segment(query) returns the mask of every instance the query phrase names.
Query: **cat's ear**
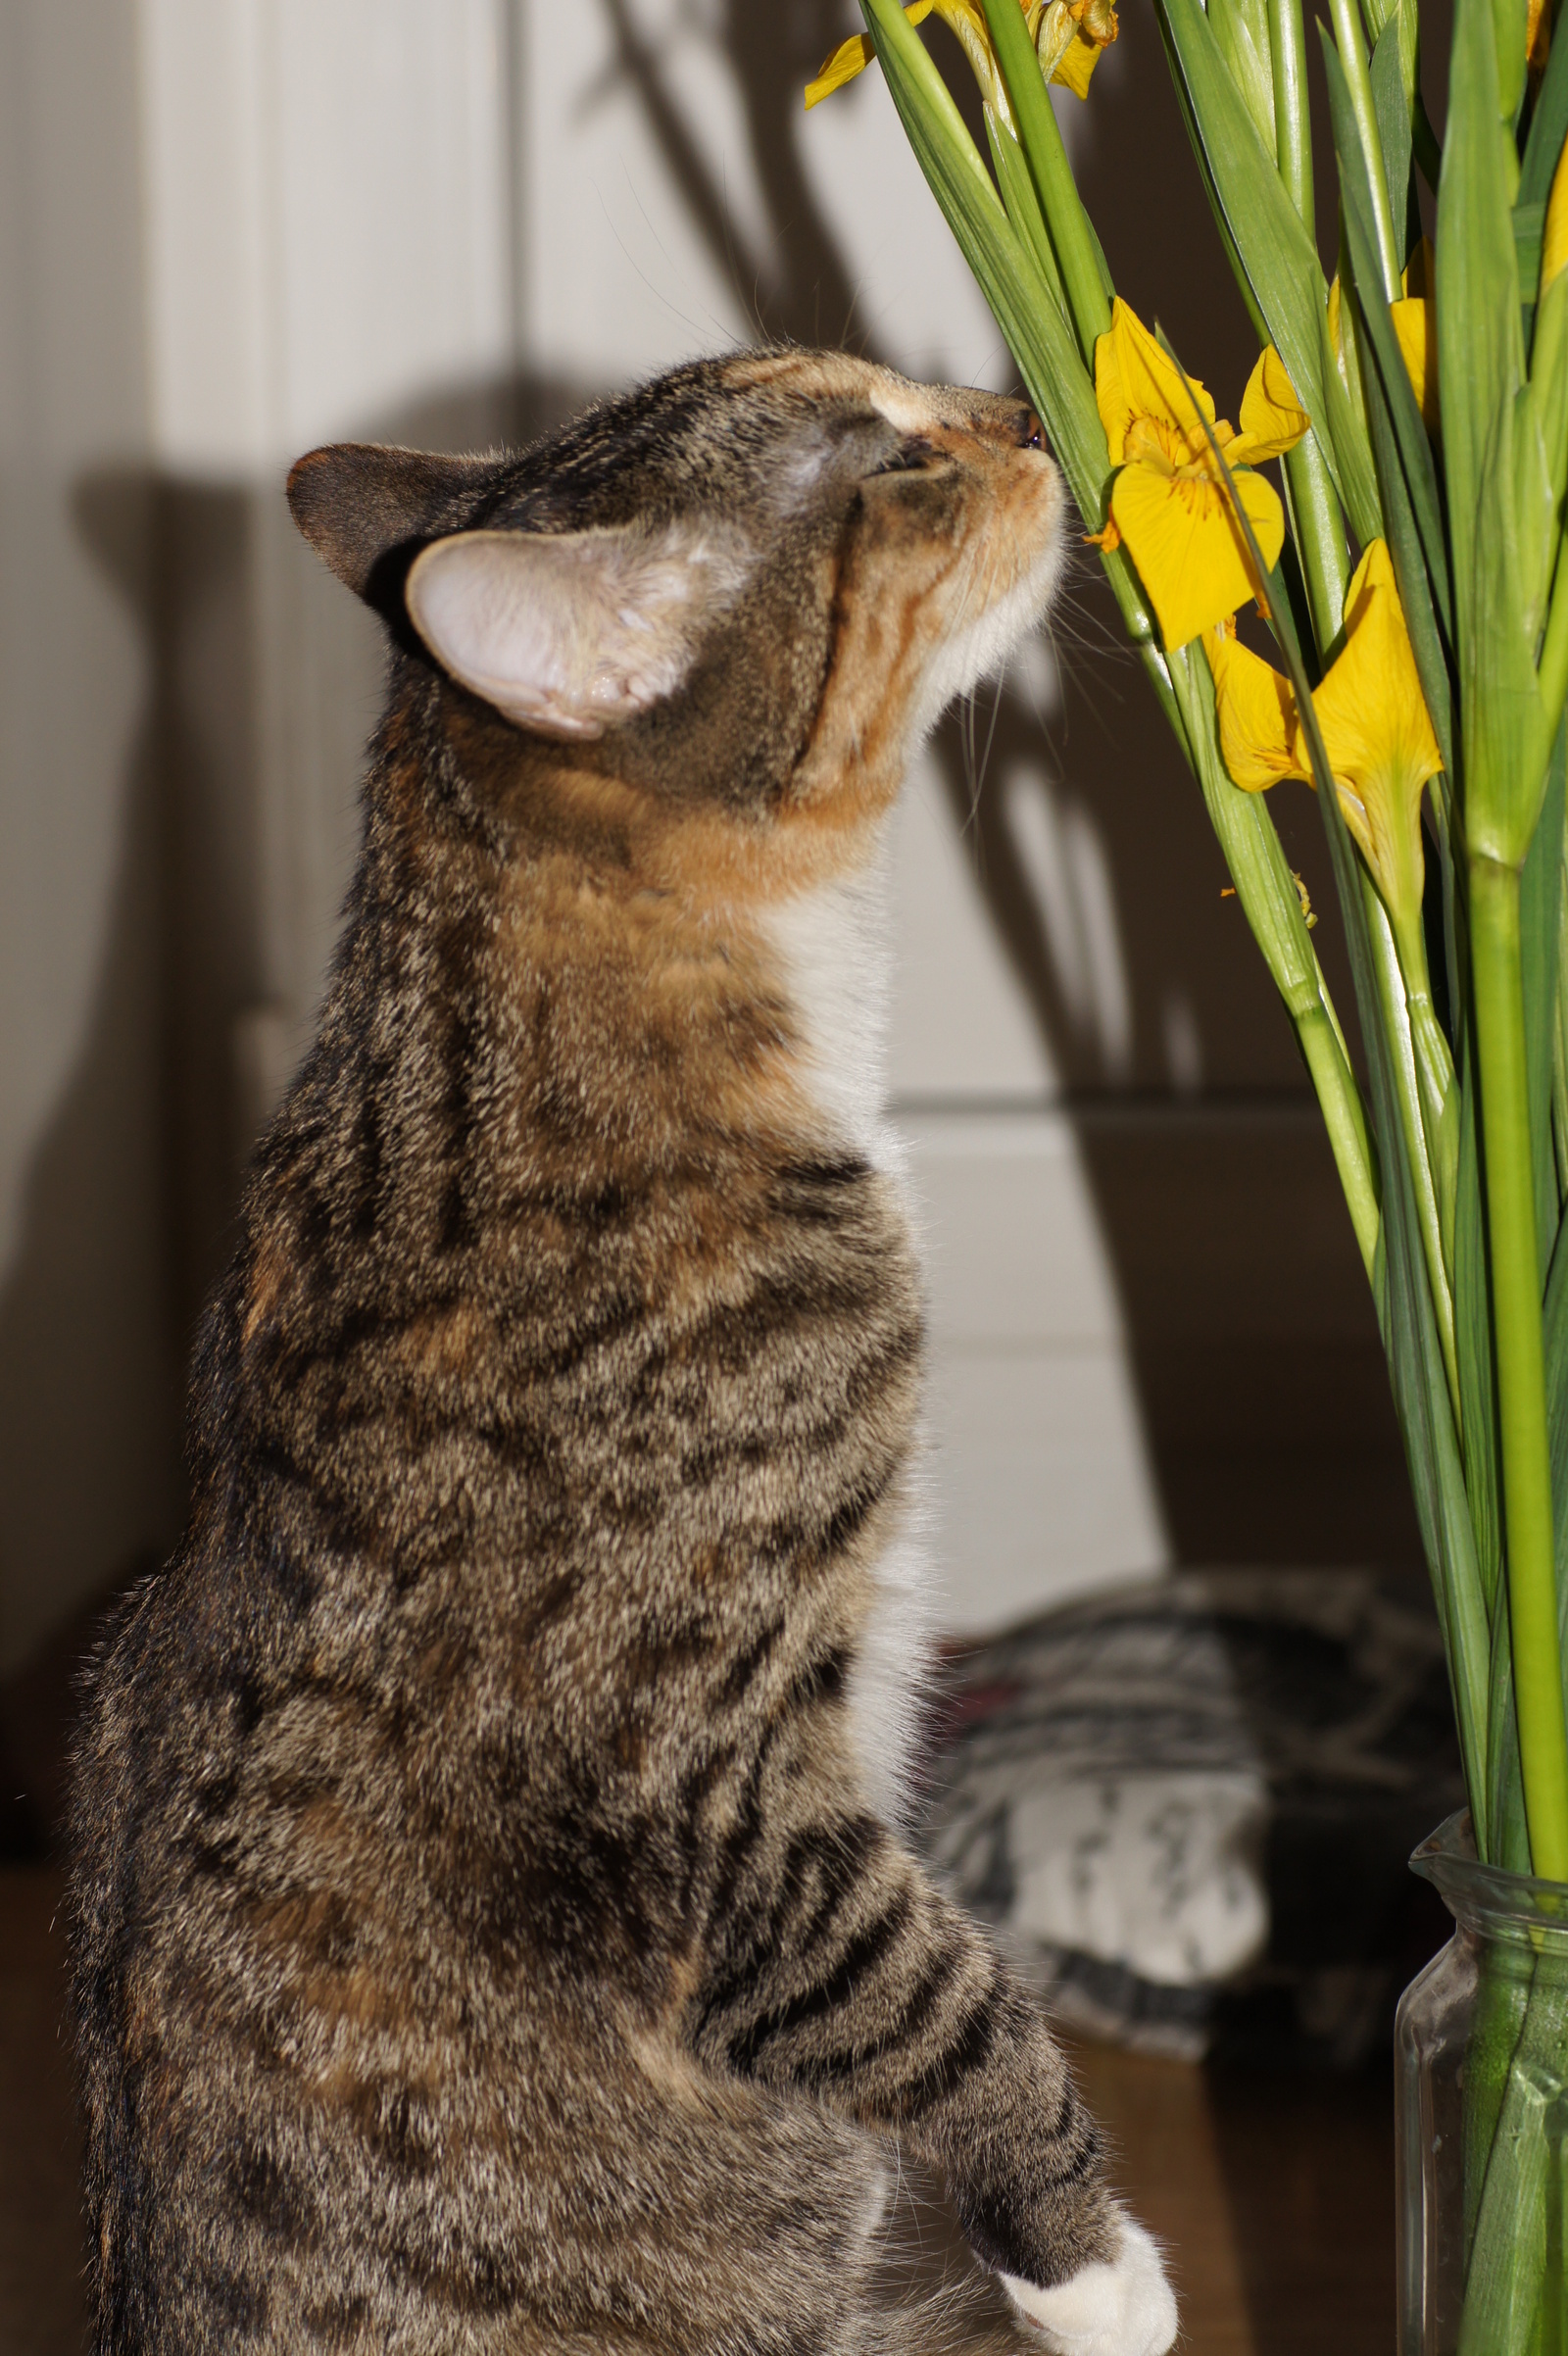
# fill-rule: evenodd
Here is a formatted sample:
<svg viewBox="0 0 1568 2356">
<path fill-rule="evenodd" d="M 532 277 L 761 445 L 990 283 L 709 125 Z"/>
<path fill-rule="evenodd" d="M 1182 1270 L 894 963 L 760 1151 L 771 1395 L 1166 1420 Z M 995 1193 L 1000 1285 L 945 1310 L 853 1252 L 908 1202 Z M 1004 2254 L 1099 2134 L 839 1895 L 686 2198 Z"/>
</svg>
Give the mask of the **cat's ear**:
<svg viewBox="0 0 1568 2356">
<path fill-rule="evenodd" d="M 340 580 L 373 607 L 395 611 L 412 554 L 438 534 L 451 531 L 471 511 L 474 497 L 498 471 L 496 459 L 441 456 L 377 445 L 337 444 L 315 450 L 295 463 L 287 481 L 287 501 L 300 531 Z"/>
<path fill-rule="evenodd" d="M 518 724 L 562 739 L 588 739 L 670 696 L 686 676 L 710 625 L 732 601 L 749 569 L 743 545 L 711 526 L 676 523 L 661 528 L 597 528 L 566 534 L 479 530 L 437 541 L 416 557 L 404 591 L 409 613 L 425 646 L 450 674 Z"/>
</svg>

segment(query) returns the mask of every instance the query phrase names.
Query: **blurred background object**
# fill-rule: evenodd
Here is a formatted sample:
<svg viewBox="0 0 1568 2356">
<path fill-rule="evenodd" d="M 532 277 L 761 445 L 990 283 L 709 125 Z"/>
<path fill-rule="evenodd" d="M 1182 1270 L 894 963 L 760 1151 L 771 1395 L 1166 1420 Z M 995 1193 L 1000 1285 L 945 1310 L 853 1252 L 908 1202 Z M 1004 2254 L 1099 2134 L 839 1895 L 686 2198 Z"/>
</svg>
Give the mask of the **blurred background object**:
<svg viewBox="0 0 1568 2356">
<path fill-rule="evenodd" d="M 846 0 L 11 0 L 0 13 L 0 1849 L 38 1857 L 56 1827 L 74 1671 L 105 1600 L 167 1554 L 180 1524 L 180 1396 L 195 1315 L 224 1253 L 244 1154 L 309 1035 L 355 845 L 361 752 L 380 703 L 380 630 L 295 537 L 280 493 L 288 461 L 327 438 L 467 447 L 530 437 L 599 391 L 695 353 L 767 335 L 852 345 L 916 375 L 1009 387 L 1013 367 L 927 193 L 875 73 L 808 118 L 802 87 L 857 17 Z M 932 1259 L 934 1539 L 948 1631 L 973 1640 L 1057 1601 L 1182 1566 L 1372 1565 L 1419 1577 L 1420 1557 L 1370 1304 L 1313 1105 L 1195 798 L 1085 557 L 1052 630 L 941 730 L 915 768 L 896 844 L 898 988 L 891 1075 Z M 1088 108 L 1056 91 L 1075 165 L 1128 298 L 1222 387 L 1246 376 L 1250 333 L 1213 240 L 1147 0 L 1129 0 Z M 43 1868 L 0 1925 L 0 1999 L 16 2032 L 0 2062 L 7 2116 L 64 2120 L 58 2048 L 37 2042 L 55 1884 Z M 0 2125 L 22 2174 L 0 2190 L 0 2333 L 9 2351 L 74 2345 L 71 2285 L 53 2323 L 23 2294 L 57 2263 L 37 2204 L 72 2177 L 63 2142 L 41 2165 Z M 1285 2350 L 1331 2320 L 1299 2297 L 1256 2339 L 1265 2298 L 1241 2228 L 1214 2293 L 1234 2346 Z M 1281 827 L 1315 899 L 1328 899 L 1322 833 L 1305 789 L 1287 789 Z M 1298 2217 L 1295 2265 L 1338 2216 L 1329 2169 Z M 1245 2194 L 1260 2132 L 1244 2102 L 1236 2171 Z"/>
</svg>

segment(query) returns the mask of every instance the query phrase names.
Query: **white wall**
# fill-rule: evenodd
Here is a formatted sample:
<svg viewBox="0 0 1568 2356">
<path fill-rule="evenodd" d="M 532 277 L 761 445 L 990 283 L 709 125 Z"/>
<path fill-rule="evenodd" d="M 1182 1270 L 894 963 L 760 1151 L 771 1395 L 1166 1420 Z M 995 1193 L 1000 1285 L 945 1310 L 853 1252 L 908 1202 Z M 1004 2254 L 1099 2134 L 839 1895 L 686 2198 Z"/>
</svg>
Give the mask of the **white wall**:
<svg viewBox="0 0 1568 2356">
<path fill-rule="evenodd" d="M 136 607 L 145 552 L 137 482 L 147 437 L 131 0 L 12 0 L 0 13 L 0 1668 L 21 1655 L 77 1595 L 168 1535 L 174 1489 L 172 1347 L 163 1311 L 155 795 L 139 764 L 147 672 Z"/>
<path fill-rule="evenodd" d="M 808 118 L 771 49 L 786 19 L 724 0 L 16 0 L 0 14 L 0 1672 L 144 1550 L 168 1545 L 177 1490 L 172 1445 L 193 1287 L 220 1249 L 240 1141 L 306 1038 L 351 851 L 359 759 L 379 697 L 377 630 L 292 536 L 279 492 L 287 460 L 326 437 L 466 438 L 750 332 L 754 298 L 800 334 L 860 338 L 912 372 L 1005 384 L 1012 366 L 933 208 L 875 75 Z M 929 761 L 913 781 L 898 848 L 901 987 L 892 1077 L 918 1140 L 913 1164 L 931 1234 L 938 1482 L 953 1622 L 974 1627 L 1165 1555 L 1110 1271 L 1040 1019 L 1001 945 L 953 798 Z M 1114 1077 L 1126 1009 L 1116 912 L 1094 824 L 1067 783 L 1030 754 L 1006 793 L 1066 1008 Z M 1035 653 L 1036 694 L 1051 707 L 1051 663 Z"/>
</svg>

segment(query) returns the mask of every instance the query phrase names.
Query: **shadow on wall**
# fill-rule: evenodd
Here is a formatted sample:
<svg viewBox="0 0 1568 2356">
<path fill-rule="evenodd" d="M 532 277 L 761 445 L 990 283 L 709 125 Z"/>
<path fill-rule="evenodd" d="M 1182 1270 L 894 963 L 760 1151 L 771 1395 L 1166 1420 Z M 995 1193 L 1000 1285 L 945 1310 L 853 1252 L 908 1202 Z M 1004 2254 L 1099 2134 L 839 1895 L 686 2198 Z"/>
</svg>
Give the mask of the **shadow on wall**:
<svg viewBox="0 0 1568 2356">
<path fill-rule="evenodd" d="M 1099 566 L 1084 552 L 1055 621 L 1054 709 L 1015 676 L 990 711 L 950 715 L 936 742 L 947 794 L 987 908 L 1067 1094 L 1119 1290 L 1151 1453 L 1178 1562 L 1376 1562 L 1419 1573 L 1422 1557 L 1374 1314 L 1327 1149 L 1288 1027 L 1236 904 L 1195 789 L 1128 648 Z M 776 241 L 753 252 L 687 125 L 677 86 L 624 0 L 604 0 L 629 84 L 714 260 L 762 333 L 808 342 L 835 337 L 888 360 L 855 325 L 856 288 L 800 163 L 801 90 L 851 21 L 832 0 L 782 12 L 725 0 L 716 34 L 731 64 Z M 1121 38 L 1100 66 L 1078 180 L 1124 295 L 1147 320 L 1158 319 L 1232 416 L 1256 351 L 1216 237 L 1173 94 L 1150 0 L 1125 0 Z M 1334 906 L 1326 845 L 1306 788 L 1286 787 L 1274 800 L 1285 850 L 1320 908 Z M 934 19 L 929 43 L 983 153 L 978 95 L 956 45 Z M 1350 1016 L 1350 981 L 1330 921 L 1316 935 L 1337 1003 Z M 946 235 L 932 212 L 910 233 Z"/>
<path fill-rule="evenodd" d="M 192 1327 L 233 1203 L 235 1167 L 215 1134 L 226 1104 L 225 1026 L 254 970 L 254 840 L 243 764 L 250 732 L 243 604 L 246 506 L 239 492 L 183 490 L 135 471 L 85 479 L 72 501 L 74 530 L 134 615 L 143 640 L 146 700 L 129 755 L 122 806 L 123 848 L 94 997 L 76 1064 L 35 1154 L 24 1196 L 20 1239 L 0 1300 L 0 1395 L 7 1399 L 8 1526 L 27 1535 L 35 1576 L 69 1580 L 71 1603 L 33 1656 L 0 1688 L 0 1855 L 33 1852 L 56 1823 L 63 1792 L 62 1735 L 73 1705 L 72 1676 L 107 1600 L 157 1558 L 179 1525 L 179 1408 Z M 106 1460 L 128 1440 L 161 1459 L 161 1503 L 127 1560 L 103 1559 L 73 1526 L 74 1500 L 109 1479 Z M 133 1365 L 105 1366 L 99 1343 L 120 1326 L 82 1288 L 141 1280 L 156 1296 L 138 1330 L 155 1338 L 156 1354 Z M 128 1231 L 93 1198 L 129 1180 L 120 1144 L 129 1135 L 141 1145 L 142 1214 Z M 133 1109 L 118 1101 L 127 1083 L 141 1099 Z M 94 1264 L 107 1235 L 116 1264 Z"/>
<path fill-rule="evenodd" d="M 0 1857 L 40 1853 L 58 1824 L 75 1674 L 111 1599 L 166 1553 L 181 1521 L 180 1437 L 185 1370 L 202 1302 L 226 1258 L 243 1165 L 256 1130 L 309 1033 L 351 853 L 348 794 L 380 698 L 381 633 L 296 539 L 278 489 L 180 482 L 143 471 L 109 471 L 79 481 L 71 502 L 74 531 L 136 619 L 146 696 L 128 754 L 120 813 L 123 847 L 78 1057 L 33 1155 L 0 1301 L 0 1480 L 17 1561 L 29 1567 L 39 1639 L 0 1684 Z M 266 916 L 261 662 L 268 555 L 285 567 L 273 652 L 298 661 L 287 703 L 302 746 L 329 745 L 329 759 L 295 762 L 290 819 L 318 848 L 315 905 L 293 923 L 293 962 L 283 972 Z M 452 392 L 370 429 L 419 446 L 458 449 L 531 438 L 581 405 L 583 388 L 516 382 Z M 153 1498 L 127 1554 L 103 1536 L 94 1492 L 136 1490 L 118 1470 L 127 1452 L 154 1468 L 139 1484 Z M 133 1319 L 105 1313 L 110 1289 L 135 1286 L 148 1296 Z"/>
<path fill-rule="evenodd" d="M 984 902 L 1067 1093 L 1120 1291 L 1149 1442 L 1177 1558 L 1189 1562 L 1376 1560 L 1413 1569 L 1420 1556 L 1371 1307 L 1310 1099 L 1195 795 L 1086 555 L 1059 619 L 1048 731 L 1025 680 L 939 734 L 941 771 Z M 85 1046 L 30 1173 L 22 1240 L 0 1299 L 0 1395 L 13 1401 L 10 1477 L 27 1495 L 15 1524 L 41 1532 L 118 1428 L 168 1459 L 169 1528 L 176 1521 L 178 1394 L 195 1314 L 223 1254 L 246 1138 L 308 1026 L 342 877 L 343 787 L 374 712 L 378 636 L 293 539 L 276 493 L 118 474 L 77 486 L 76 531 L 138 615 L 150 694 L 127 780 L 125 856 Z M 619 41 L 619 66 L 712 253 L 768 335 L 856 342 L 855 288 L 800 164 L 800 90 L 845 25 L 832 0 L 783 12 L 726 0 L 719 21 L 777 240 L 752 252 L 626 0 L 604 0 Z M 1127 0 L 1121 41 L 1100 70 L 1092 152 L 1078 159 L 1083 189 L 1130 301 L 1164 323 L 1232 411 L 1250 361 L 1249 328 L 1214 241 L 1147 0 Z M 163 1300 L 161 1361 L 132 1371 L 76 1363 L 49 1346 L 57 1304 L 74 1284 L 115 1278 L 79 1265 L 92 1192 L 119 1182 L 104 1157 L 118 1091 L 149 1086 L 159 1106 L 151 1154 Z M 286 974 L 260 915 L 264 842 L 256 607 L 267 536 L 285 568 L 283 660 L 301 747 L 326 739 L 332 759 L 289 785 L 321 848 Z M 464 389 L 366 427 L 382 438 L 447 449 L 527 439 L 570 412 L 588 388 L 525 379 Z M 1277 809 L 1289 855 L 1321 904 L 1332 899 L 1317 817 L 1303 789 Z M 974 90 L 944 31 L 932 42 L 971 119 Z M 1326 923 L 1318 935 L 1342 1007 L 1350 995 Z M 1086 855 L 1063 872 L 1050 846 L 1071 838 Z M 128 1385 L 140 1394 L 140 1417 L 116 1414 Z M 1136 172 L 1117 129 L 1137 121 Z M 104 1563 L 110 1587 L 132 1566 Z"/>
</svg>

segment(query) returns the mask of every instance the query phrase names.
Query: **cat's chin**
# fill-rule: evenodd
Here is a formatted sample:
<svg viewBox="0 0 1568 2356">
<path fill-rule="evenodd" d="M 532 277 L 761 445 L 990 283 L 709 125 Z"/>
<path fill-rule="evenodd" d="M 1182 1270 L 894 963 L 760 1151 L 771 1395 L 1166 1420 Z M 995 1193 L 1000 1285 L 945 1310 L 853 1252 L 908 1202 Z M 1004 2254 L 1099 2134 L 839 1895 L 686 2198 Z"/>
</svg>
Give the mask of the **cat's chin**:
<svg viewBox="0 0 1568 2356">
<path fill-rule="evenodd" d="M 910 743 L 921 742 L 950 704 L 1004 670 L 1017 644 L 1047 617 L 1066 561 L 1066 534 L 1056 527 L 1013 588 L 946 642 L 937 652 L 923 680 L 911 713 Z"/>
<path fill-rule="evenodd" d="M 1114 2260 L 1091 2263 L 1066 2281 L 1046 2289 L 1004 2274 L 1001 2279 L 1014 2306 L 1036 2329 L 1044 2345 L 1057 2356 L 1164 2356 L 1176 2337 L 1179 2315 L 1156 2243 L 1143 2228 L 1124 2215 L 1119 2217 L 1120 2243 Z"/>
</svg>

